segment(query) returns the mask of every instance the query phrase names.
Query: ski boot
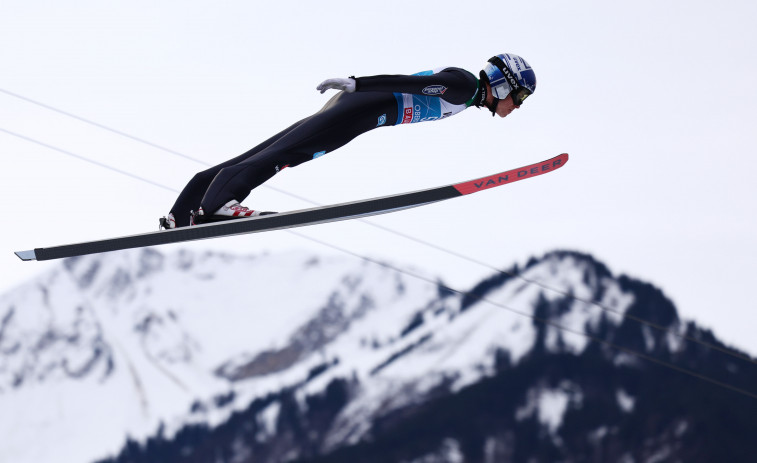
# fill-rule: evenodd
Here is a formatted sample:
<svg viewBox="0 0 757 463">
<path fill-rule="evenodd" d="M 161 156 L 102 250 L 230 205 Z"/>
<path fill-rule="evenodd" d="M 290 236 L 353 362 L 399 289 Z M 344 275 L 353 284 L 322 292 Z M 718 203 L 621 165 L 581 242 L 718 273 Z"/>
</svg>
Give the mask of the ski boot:
<svg viewBox="0 0 757 463">
<path fill-rule="evenodd" d="M 242 218 L 256 217 L 265 215 L 276 214 L 276 212 L 259 211 L 250 209 L 241 205 L 237 200 L 231 200 L 211 215 L 206 215 L 202 207 L 199 208 L 197 212 L 192 212 L 191 225 L 198 225 L 204 223 L 232 220 Z"/>
</svg>

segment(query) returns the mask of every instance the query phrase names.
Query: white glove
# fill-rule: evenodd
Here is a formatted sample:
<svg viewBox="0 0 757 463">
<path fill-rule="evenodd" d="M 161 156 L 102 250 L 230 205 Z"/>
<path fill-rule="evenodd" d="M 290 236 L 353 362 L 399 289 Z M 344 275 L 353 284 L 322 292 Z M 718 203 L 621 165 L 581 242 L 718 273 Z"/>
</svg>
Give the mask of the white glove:
<svg viewBox="0 0 757 463">
<path fill-rule="evenodd" d="M 322 82 L 317 88 L 322 94 L 329 89 L 333 89 L 342 90 L 348 93 L 353 93 L 356 88 L 356 82 L 354 78 L 334 78 L 332 79 L 328 79 Z"/>
</svg>

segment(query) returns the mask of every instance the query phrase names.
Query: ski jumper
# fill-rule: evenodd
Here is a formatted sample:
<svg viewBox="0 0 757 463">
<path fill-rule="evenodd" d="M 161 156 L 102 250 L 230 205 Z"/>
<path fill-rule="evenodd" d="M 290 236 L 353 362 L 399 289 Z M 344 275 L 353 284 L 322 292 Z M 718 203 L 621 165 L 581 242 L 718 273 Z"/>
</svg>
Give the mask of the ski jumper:
<svg viewBox="0 0 757 463">
<path fill-rule="evenodd" d="M 386 75 L 356 78 L 356 89 L 354 93 L 340 92 L 328 101 L 320 111 L 299 121 L 240 156 L 196 174 L 184 188 L 171 210 L 179 227 L 189 225 L 191 212 L 201 206 L 206 214 L 211 214 L 231 200 L 243 201 L 251 191 L 282 170 L 322 156 L 343 146 L 356 137 L 375 128 L 442 119 L 458 113 L 472 105 L 482 106 L 486 96 L 478 79 L 465 69 L 447 67 L 411 75 Z"/>
</svg>

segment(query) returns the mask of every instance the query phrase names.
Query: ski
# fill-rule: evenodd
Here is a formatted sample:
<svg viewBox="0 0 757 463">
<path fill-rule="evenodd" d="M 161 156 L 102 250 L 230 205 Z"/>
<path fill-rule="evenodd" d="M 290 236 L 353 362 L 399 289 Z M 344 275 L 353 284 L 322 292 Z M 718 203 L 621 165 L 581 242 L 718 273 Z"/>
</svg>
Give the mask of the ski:
<svg viewBox="0 0 757 463">
<path fill-rule="evenodd" d="M 570 157 L 566 152 L 549 160 L 481 178 L 450 185 L 400 194 L 269 215 L 209 223 L 194 226 L 151 232 L 135 235 L 14 252 L 20 259 L 26 261 L 36 260 L 41 261 L 142 247 L 283 229 L 353 219 L 403 210 L 474 193 L 480 191 L 549 173 L 565 165 Z"/>
</svg>

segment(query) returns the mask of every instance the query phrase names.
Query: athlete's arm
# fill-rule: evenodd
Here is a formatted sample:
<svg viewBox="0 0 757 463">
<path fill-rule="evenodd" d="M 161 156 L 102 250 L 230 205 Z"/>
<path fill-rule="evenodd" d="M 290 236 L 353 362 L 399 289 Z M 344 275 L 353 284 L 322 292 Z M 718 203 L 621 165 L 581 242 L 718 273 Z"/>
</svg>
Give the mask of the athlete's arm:
<svg viewBox="0 0 757 463">
<path fill-rule="evenodd" d="M 430 75 L 381 75 L 355 78 L 355 91 L 364 92 L 391 92 L 424 95 L 440 97 L 453 104 L 463 104 L 470 100 L 476 92 L 478 87 L 478 81 L 471 73 L 459 68 L 448 68 L 440 72 Z"/>
</svg>

